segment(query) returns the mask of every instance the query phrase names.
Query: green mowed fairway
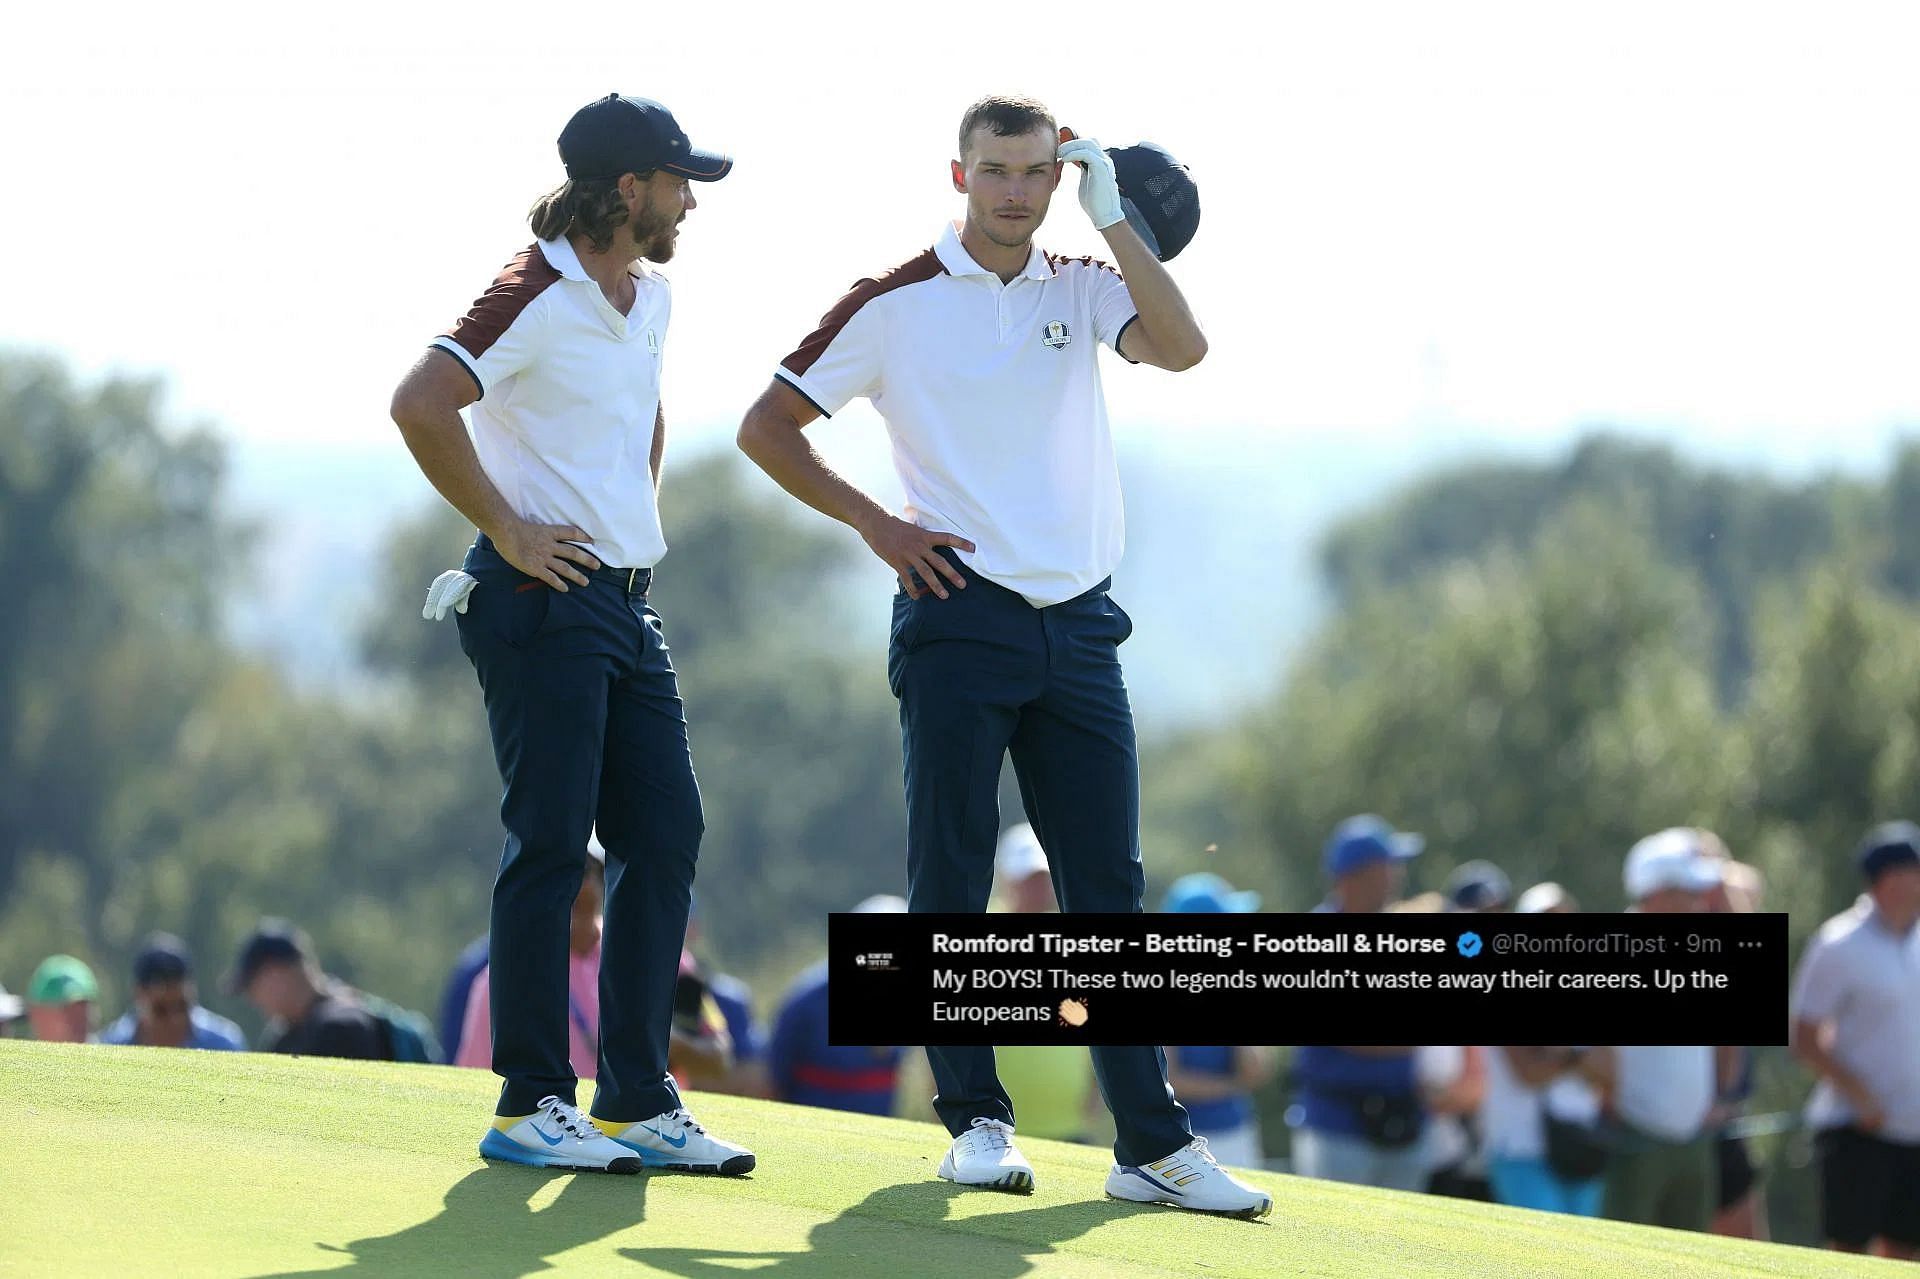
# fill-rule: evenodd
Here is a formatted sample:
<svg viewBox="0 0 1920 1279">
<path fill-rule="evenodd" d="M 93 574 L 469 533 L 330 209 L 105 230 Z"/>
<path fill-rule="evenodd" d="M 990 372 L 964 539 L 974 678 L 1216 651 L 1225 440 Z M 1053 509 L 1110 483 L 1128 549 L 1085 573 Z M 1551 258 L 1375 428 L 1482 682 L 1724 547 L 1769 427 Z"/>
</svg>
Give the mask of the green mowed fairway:
<svg viewBox="0 0 1920 1279">
<path fill-rule="evenodd" d="M 1156 1275 L 1626 1279 L 1718 1275 L 1811 1276 L 1912 1274 L 1889 1263 L 1253 1173 L 1277 1198 L 1270 1221 L 1251 1224 L 1102 1199 L 1106 1151 L 1052 1142 L 1023 1141 L 1040 1186 L 1030 1197 L 954 1189 L 934 1176 L 947 1136 L 937 1126 L 697 1094 L 689 1102 L 710 1129 L 755 1148 L 760 1169 L 751 1177 L 569 1175 L 485 1164 L 475 1152 L 495 1095 L 490 1074 L 444 1068 L 0 1041 L 0 1091 L 12 1124 L 0 1151 L 0 1274 L 153 1276 L 339 1274 L 509 1276 L 551 1272 L 622 1276 L 971 1277 Z"/>
</svg>

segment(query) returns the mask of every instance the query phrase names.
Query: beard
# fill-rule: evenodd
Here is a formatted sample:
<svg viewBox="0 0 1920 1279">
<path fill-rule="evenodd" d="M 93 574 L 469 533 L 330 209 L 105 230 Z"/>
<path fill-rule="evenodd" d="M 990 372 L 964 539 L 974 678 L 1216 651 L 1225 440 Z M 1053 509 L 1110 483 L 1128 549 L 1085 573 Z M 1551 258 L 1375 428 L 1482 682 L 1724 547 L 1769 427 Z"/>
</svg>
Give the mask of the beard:
<svg viewBox="0 0 1920 1279">
<path fill-rule="evenodd" d="M 677 216 L 655 209 L 650 198 L 636 214 L 629 227 L 633 248 L 639 257 L 658 263 L 669 262 L 676 247 L 673 233 L 685 212 Z"/>
</svg>

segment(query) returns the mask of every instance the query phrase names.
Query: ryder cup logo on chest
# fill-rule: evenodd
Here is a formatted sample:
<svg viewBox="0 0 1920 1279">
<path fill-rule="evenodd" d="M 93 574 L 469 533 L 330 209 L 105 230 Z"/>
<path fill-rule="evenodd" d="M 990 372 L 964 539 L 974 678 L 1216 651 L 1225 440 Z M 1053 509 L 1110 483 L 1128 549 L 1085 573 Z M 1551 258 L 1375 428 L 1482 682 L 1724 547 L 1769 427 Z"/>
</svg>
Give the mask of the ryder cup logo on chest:
<svg viewBox="0 0 1920 1279">
<path fill-rule="evenodd" d="M 1056 350 L 1066 347 L 1072 341 L 1068 327 L 1064 322 L 1056 320 L 1046 324 L 1042 339 L 1043 345 Z"/>
</svg>

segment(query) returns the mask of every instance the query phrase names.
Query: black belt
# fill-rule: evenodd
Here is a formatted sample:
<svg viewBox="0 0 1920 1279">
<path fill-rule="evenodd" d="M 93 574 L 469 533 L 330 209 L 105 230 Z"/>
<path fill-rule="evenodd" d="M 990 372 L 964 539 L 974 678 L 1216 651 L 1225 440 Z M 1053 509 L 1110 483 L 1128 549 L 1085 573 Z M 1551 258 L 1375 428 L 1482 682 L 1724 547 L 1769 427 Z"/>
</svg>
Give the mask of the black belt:
<svg viewBox="0 0 1920 1279">
<path fill-rule="evenodd" d="M 652 568 L 622 568 L 604 565 L 591 571 L 579 563 L 571 563 L 571 567 L 587 575 L 590 580 L 604 581 L 616 587 L 629 596 L 647 594 L 652 578 Z M 495 555 L 499 554 L 497 547 L 486 534 L 480 534 L 477 541 Z M 572 542 L 566 544 L 582 550 L 589 549 Z"/>
<path fill-rule="evenodd" d="M 612 584 L 629 596 L 647 594 L 652 578 L 652 568 L 620 568 L 604 565 L 597 569 L 588 570 L 576 565 L 593 580 L 602 581 Z"/>
</svg>

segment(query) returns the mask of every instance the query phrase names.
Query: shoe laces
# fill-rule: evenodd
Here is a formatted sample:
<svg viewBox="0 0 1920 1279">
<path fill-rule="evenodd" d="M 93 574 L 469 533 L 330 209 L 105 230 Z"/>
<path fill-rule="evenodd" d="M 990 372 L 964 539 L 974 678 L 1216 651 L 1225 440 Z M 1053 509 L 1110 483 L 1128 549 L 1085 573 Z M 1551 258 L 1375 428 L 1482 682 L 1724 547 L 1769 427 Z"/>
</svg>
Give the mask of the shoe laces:
<svg viewBox="0 0 1920 1279">
<path fill-rule="evenodd" d="M 976 1117 L 971 1122 L 970 1131 L 964 1135 L 970 1145 L 976 1150 L 996 1151 L 1010 1149 L 1013 1128 L 1001 1121 L 987 1117 Z"/>
<path fill-rule="evenodd" d="M 1221 1166 L 1209 1150 L 1207 1138 L 1203 1136 L 1196 1136 L 1187 1148 L 1201 1162 L 1211 1171 L 1222 1171 Z"/>
<path fill-rule="evenodd" d="M 690 1112 L 682 1108 L 667 1113 L 661 1117 L 662 1121 L 667 1123 L 678 1124 L 695 1134 L 705 1136 L 705 1130 L 700 1124 L 696 1122 Z"/>
<path fill-rule="evenodd" d="M 574 1106 L 550 1095 L 539 1102 L 540 1110 L 553 1120 L 562 1133 L 579 1140 L 586 1140 L 599 1134 L 598 1129 Z"/>
</svg>

